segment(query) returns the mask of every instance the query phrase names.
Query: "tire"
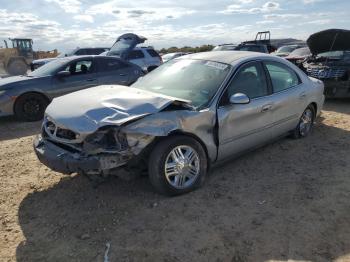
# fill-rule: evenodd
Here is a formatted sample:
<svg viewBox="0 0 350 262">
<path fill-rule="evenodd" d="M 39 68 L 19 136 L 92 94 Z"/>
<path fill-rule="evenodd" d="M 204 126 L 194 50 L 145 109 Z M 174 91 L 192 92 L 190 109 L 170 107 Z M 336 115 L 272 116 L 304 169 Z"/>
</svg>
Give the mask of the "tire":
<svg viewBox="0 0 350 262">
<path fill-rule="evenodd" d="M 292 135 L 292 137 L 296 139 L 301 138 L 307 137 L 311 132 L 314 124 L 315 117 L 316 115 L 314 106 L 310 105 L 304 110 L 304 111 L 301 117 L 297 126 L 293 132 Z"/>
<path fill-rule="evenodd" d="M 48 100 L 42 95 L 33 93 L 28 93 L 30 94 L 25 94 L 16 99 L 14 110 L 15 116 L 20 120 L 31 122 L 34 121 L 38 121 L 42 119 L 44 115 L 45 110 L 48 104 Z"/>
<path fill-rule="evenodd" d="M 27 71 L 27 64 L 22 60 L 16 59 L 18 60 L 15 60 L 11 61 L 7 68 L 8 73 L 11 75 L 24 75 Z"/>
<path fill-rule="evenodd" d="M 179 195 L 187 193 L 196 189 L 202 185 L 205 179 L 207 171 L 207 156 L 201 144 L 194 139 L 186 136 L 172 136 L 162 140 L 157 144 L 155 146 L 150 154 L 148 166 L 149 176 L 150 181 L 156 191 L 161 194 L 171 196 Z M 174 156 L 171 152 L 176 152 L 179 161 L 175 161 Z M 187 162 L 185 156 L 183 159 L 182 156 L 191 155 L 187 159 L 191 159 Z M 166 172 L 166 163 L 168 163 L 169 168 Z M 179 149 L 183 153 L 179 155 Z M 189 154 L 192 149 L 193 154 Z"/>
</svg>

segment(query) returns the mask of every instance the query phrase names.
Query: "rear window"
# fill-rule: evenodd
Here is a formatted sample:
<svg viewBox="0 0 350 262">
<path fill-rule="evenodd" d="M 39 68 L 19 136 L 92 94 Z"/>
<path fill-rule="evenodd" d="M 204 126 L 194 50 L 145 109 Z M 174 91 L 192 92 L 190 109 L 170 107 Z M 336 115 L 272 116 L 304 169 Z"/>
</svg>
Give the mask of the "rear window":
<svg viewBox="0 0 350 262">
<path fill-rule="evenodd" d="M 148 54 L 152 56 L 153 57 L 159 57 L 159 55 L 155 50 L 151 49 L 147 49 Z"/>
<path fill-rule="evenodd" d="M 144 58 L 144 55 L 142 51 L 140 50 L 132 50 L 129 54 L 128 59 L 139 59 Z"/>
<path fill-rule="evenodd" d="M 102 53 L 103 52 L 105 52 L 105 49 L 103 48 L 95 48 L 91 49 L 88 49 L 87 52 L 88 55 L 98 55 Z"/>
</svg>

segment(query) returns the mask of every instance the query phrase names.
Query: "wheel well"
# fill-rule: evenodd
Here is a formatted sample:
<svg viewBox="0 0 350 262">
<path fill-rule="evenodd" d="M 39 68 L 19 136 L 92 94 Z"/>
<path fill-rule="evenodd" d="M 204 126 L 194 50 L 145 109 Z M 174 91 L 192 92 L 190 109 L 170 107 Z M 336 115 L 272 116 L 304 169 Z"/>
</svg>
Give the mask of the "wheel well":
<svg viewBox="0 0 350 262">
<path fill-rule="evenodd" d="M 314 108 L 315 114 L 316 115 L 317 115 L 317 111 L 318 107 L 317 109 L 317 103 L 313 102 L 309 105 L 312 106 Z"/>
<path fill-rule="evenodd" d="M 33 94 L 38 95 L 44 98 L 47 102 L 48 103 L 50 103 L 50 99 L 45 95 L 43 93 L 37 92 L 33 91 L 35 92 L 27 92 L 22 94 L 17 97 L 16 98 L 15 102 L 13 106 L 13 112 L 15 112 L 16 105 L 18 101 L 18 99 L 26 95 L 28 95 Z"/>
<path fill-rule="evenodd" d="M 184 132 L 180 130 L 176 130 L 174 131 L 170 132 L 168 136 L 159 136 L 155 137 L 155 140 L 147 147 L 146 151 L 147 153 L 144 155 L 149 156 L 149 154 L 148 152 L 151 152 L 155 146 L 157 144 L 162 141 L 162 140 L 167 139 L 170 137 L 178 135 L 185 136 L 189 137 L 195 140 L 199 143 L 200 143 L 204 150 L 207 158 L 208 159 L 207 164 L 208 162 L 208 169 L 207 167 L 208 171 L 210 167 L 210 161 L 207 148 L 202 140 L 198 137 L 190 133 Z"/>
<path fill-rule="evenodd" d="M 153 65 L 148 67 L 147 66 L 147 71 L 150 72 L 158 67 L 159 66 Z"/>
</svg>

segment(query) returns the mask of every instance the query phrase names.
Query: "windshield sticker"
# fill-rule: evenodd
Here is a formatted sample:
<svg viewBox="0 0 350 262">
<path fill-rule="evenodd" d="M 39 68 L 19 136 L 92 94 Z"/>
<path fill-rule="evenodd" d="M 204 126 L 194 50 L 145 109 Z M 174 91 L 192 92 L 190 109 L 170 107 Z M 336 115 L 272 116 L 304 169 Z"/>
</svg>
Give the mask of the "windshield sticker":
<svg viewBox="0 0 350 262">
<path fill-rule="evenodd" d="M 221 63 L 209 61 L 204 64 L 207 66 L 209 66 L 220 70 L 224 70 L 229 66 Z"/>
</svg>

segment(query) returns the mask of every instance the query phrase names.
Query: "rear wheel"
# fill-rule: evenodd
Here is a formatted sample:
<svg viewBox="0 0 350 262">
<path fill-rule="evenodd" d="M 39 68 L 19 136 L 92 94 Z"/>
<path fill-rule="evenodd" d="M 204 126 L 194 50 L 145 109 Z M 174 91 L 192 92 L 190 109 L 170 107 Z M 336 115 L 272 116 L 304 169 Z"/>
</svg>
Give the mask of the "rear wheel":
<svg viewBox="0 0 350 262">
<path fill-rule="evenodd" d="M 178 195 L 186 193 L 196 189 L 203 183 L 207 172 L 207 159 L 206 154 L 202 146 L 194 139 L 184 136 L 174 136 L 166 139 L 157 144 L 151 153 L 149 160 L 149 174 L 150 182 L 159 193 L 167 195 Z"/>
<path fill-rule="evenodd" d="M 46 108 L 48 104 L 47 100 L 44 96 L 39 94 L 32 93 L 30 94 L 25 94 L 17 98 L 14 109 L 16 117 L 21 120 L 28 121 L 37 121 L 42 119 Z"/>
<path fill-rule="evenodd" d="M 18 59 L 10 62 L 7 68 L 8 73 L 11 75 L 24 75 L 27 71 L 27 64 L 22 60 Z"/>
<path fill-rule="evenodd" d="M 309 135 L 313 127 L 314 122 L 316 113 L 314 107 L 311 105 L 309 105 L 305 110 L 302 115 L 297 126 L 293 132 L 293 137 L 296 138 L 301 138 L 305 137 Z"/>
</svg>

